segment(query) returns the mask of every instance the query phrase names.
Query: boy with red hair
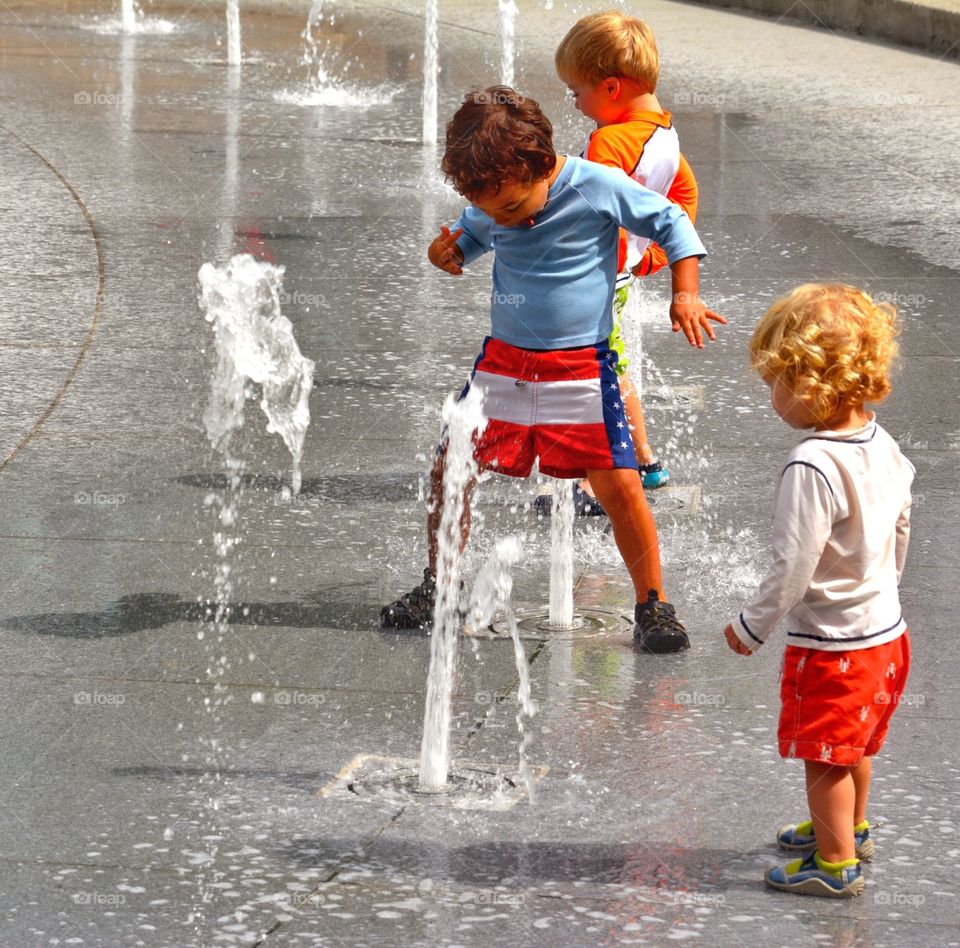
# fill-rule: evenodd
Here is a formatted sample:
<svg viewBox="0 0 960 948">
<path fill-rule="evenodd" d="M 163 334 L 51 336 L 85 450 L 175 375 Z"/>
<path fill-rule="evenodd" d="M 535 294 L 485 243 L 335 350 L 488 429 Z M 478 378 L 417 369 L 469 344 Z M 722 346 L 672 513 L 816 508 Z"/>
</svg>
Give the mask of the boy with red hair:
<svg viewBox="0 0 960 948">
<path fill-rule="evenodd" d="M 659 75 L 659 54 L 653 33 L 644 21 L 615 10 L 583 17 L 569 30 L 556 51 L 555 64 L 559 78 L 570 88 L 576 108 L 598 124 L 581 155 L 589 160 L 622 170 L 639 183 L 667 197 L 695 221 L 698 202 L 698 188 L 692 170 L 680 151 L 679 140 L 670 113 L 663 109 L 655 93 Z M 609 343 L 619 353 L 618 372 L 645 488 L 658 488 L 667 484 L 670 475 L 649 444 L 639 393 L 626 373 L 628 364 L 622 334 L 622 317 L 634 278 L 653 274 L 668 263 L 663 250 L 646 236 L 622 232 L 619 253 L 619 272 L 614 300 L 614 329 Z M 598 509 L 580 496 L 582 512 L 603 513 Z"/>
</svg>

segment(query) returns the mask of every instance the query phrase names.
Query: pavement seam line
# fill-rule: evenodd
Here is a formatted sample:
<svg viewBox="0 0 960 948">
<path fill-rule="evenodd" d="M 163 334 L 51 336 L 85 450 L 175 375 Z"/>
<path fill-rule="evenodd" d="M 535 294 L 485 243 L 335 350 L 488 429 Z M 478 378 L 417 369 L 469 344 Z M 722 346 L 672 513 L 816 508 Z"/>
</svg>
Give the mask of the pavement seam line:
<svg viewBox="0 0 960 948">
<path fill-rule="evenodd" d="M 30 442 L 57 407 L 76 377 L 91 345 L 99 323 L 104 297 L 105 269 L 104 255 L 100 236 L 92 216 L 82 199 L 69 181 L 44 155 L 5 125 L 0 124 L 0 128 L 33 154 L 52 172 L 68 191 L 82 213 L 92 236 L 97 256 L 98 288 L 95 307 L 88 331 L 77 358 L 54 397 L 28 432 L 0 464 L 0 473 L 13 461 L 24 447 Z"/>
<path fill-rule="evenodd" d="M 359 857 L 365 855 L 366 848 L 376 841 L 390 826 L 398 821 L 408 807 L 404 806 L 382 824 L 363 837 L 354 849 L 344 854 L 326 876 L 322 879 L 307 893 L 302 897 L 302 901 L 308 901 L 310 897 L 318 893 L 322 887 L 335 880 L 338 875 Z M 251 948 L 260 948 L 265 945 L 268 938 L 280 930 L 283 925 L 283 920 L 277 920 L 257 941 L 252 944 Z"/>
<path fill-rule="evenodd" d="M 366 848 L 370 845 L 404 814 L 408 806 L 403 806 L 386 821 L 362 839 L 354 851 L 347 853 L 311 891 L 304 896 L 304 900 L 319 892 L 321 887 L 330 883 L 357 858 L 365 853 Z M 279 920 L 258 939 L 250 948 L 262 948 L 270 937 L 275 934 L 282 928 L 283 922 Z M 497 704 L 503 703 L 519 682 L 519 675 L 506 688 L 498 692 Z M 490 711 L 484 717 L 476 721 L 464 739 L 464 745 L 482 728 Z M 547 643 L 545 639 L 538 642 L 536 647 L 528 659 L 528 666 L 532 664 L 544 649 Z"/>
<path fill-rule="evenodd" d="M 518 674 L 509 684 L 497 692 L 495 701 L 491 703 L 490 708 L 481 717 L 476 720 L 464 737 L 462 745 L 465 749 L 469 742 L 484 726 L 492 713 L 494 707 L 504 703 L 520 682 Z M 526 661 L 529 668 L 544 649 L 548 640 L 545 638 L 538 641 L 536 647 Z"/>
</svg>

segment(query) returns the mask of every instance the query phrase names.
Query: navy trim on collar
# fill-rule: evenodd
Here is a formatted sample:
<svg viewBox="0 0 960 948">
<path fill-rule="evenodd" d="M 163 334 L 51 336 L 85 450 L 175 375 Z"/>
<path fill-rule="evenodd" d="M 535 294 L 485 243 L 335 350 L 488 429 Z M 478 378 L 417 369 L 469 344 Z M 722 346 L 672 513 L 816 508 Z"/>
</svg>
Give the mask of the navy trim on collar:
<svg viewBox="0 0 960 948">
<path fill-rule="evenodd" d="M 807 467 L 817 472 L 824 480 L 832 496 L 836 496 L 827 476 L 819 467 L 809 462 L 801 460 L 794 460 L 785 465 L 781 473 L 781 477 L 783 476 L 789 467 L 796 465 Z"/>
</svg>

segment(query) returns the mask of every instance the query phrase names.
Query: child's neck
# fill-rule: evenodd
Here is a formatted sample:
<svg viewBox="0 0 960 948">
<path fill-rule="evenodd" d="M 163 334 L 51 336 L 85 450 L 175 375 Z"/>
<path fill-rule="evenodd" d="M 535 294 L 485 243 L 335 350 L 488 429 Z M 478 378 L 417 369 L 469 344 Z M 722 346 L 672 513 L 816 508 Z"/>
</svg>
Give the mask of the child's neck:
<svg viewBox="0 0 960 948">
<path fill-rule="evenodd" d="M 663 109 L 655 93 L 639 93 L 628 98 L 624 98 L 620 104 L 621 108 L 615 119 L 607 124 L 619 124 L 627 120 L 630 114 L 638 112 L 647 112 L 662 113 Z"/>
<path fill-rule="evenodd" d="M 865 426 L 871 419 L 871 415 L 862 404 L 857 405 L 842 405 L 835 415 L 821 423 L 814 425 L 816 431 L 830 430 L 835 431 L 856 430 Z"/>
<path fill-rule="evenodd" d="M 556 163 L 553 170 L 546 180 L 548 189 L 556 180 L 566 160 L 566 156 L 562 155 L 556 155 Z"/>
</svg>

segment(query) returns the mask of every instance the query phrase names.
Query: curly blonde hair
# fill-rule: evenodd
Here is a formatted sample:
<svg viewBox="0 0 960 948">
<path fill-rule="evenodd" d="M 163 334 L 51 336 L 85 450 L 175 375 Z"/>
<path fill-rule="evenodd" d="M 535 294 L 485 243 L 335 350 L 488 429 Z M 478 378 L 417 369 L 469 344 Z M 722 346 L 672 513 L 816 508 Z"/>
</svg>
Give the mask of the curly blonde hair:
<svg viewBox="0 0 960 948">
<path fill-rule="evenodd" d="M 883 400 L 891 390 L 890 371 L 899 350 L 895 337 L 900 333 L 896 309 L 890 303 L 877 303 L 864 291 L 848 285 L 811 283 L 799 286 L 771 306 L 755 328 L 749 347 L 751 367 L 766 380 L 780 379 L 796 396 L 804 400 L 818 419 L 830 419 L 845 404 L 859 405 Z"/>
<path fill-rule="evenodd" d="M 555 66 L 559 77 L 567 84 L 582 82 L 594 84 L 608 77 L 630 78 L 644 85 L 650 94 L 655 91 L 659 75 L 659 55 L 653 32 L 644 21 L 617 11 L 610 11 L 582 17 L 566 34 L 555 53 Z"/>
</svg>

